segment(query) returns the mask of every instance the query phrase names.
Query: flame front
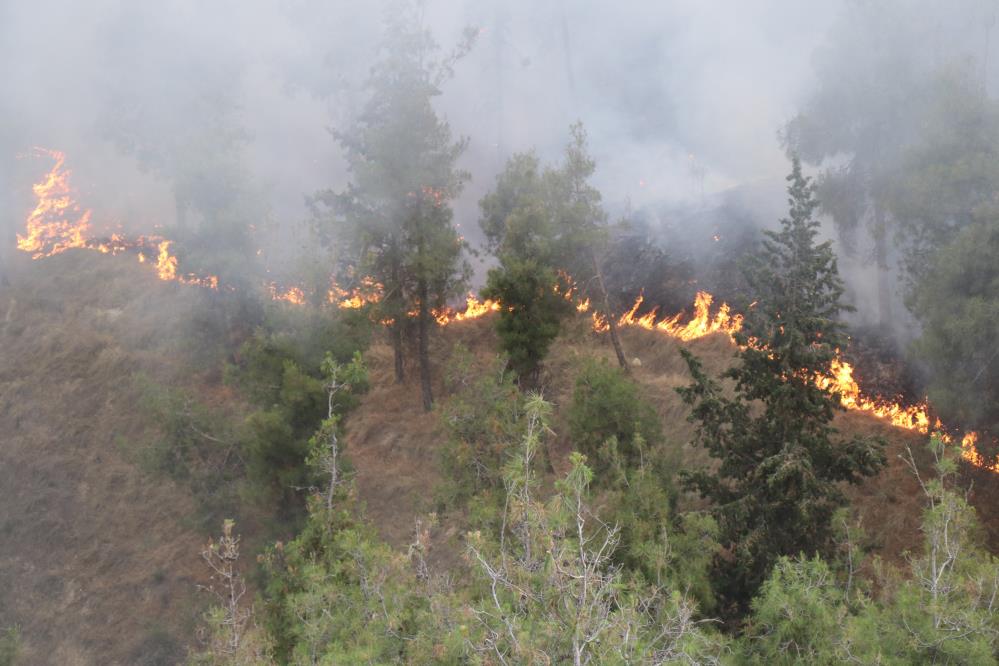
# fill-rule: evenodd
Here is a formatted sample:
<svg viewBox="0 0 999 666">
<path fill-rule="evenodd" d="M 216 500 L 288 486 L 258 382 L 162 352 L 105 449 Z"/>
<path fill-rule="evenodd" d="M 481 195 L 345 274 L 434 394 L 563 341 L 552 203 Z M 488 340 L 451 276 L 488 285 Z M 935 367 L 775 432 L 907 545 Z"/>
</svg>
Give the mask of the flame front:
<svg viewBox="0 0 999 666">
<path fill-rule="evenodd" d="M 741 329 L 743 321 L 742 315 L 731 315 L 729 305 L 723 302 L 713 317 L 710 311 L 714 297 L 709 293 L 700 290 L 695 297 L 693 318 L 682 324 L 683 312 L 659 320 L 657 308 L 639 317 L 637 313 L 644 301 L 644 295 L 639 295 L 631 308 L 618 319 L 617 325 L 621 327 L 638 327 L 647 330 L 661 332 L 683 341 L 691 341 L 716 333 L 725 333 L 731 336 Z M 602 315 L 593 313 L 593 327 L 596 332 L 602 332 L 608 329 L 609 325 Z M 586 311 L 590 304 L 586 301 L 586 308 L 579 311 Z"/>
<path fill-rule="evenodd" d="M 128 251 L 136 251 L 140 264 L 152 259 L 145 254 L 155 252 L 155 269 L 158 278 L 165 281 L 174 281 L 214 289 L 218 289 L 218 278 L 214 276 L 199 277 L 193 274 L 180 275 L 177 269 L 177 259 L 170 251 L 171 241 L 158 237 L 140 236 L 132 240 L 114 232 L 104 239 L 91 236 L 91 211 L 80 207 L 75 200 L 69 180 L 72 171 L 65 168 L 65 153 L 37 147 L 33 155 L 52 158 L 55 163 L 42 181 L 32 186 L 38 203 L 26 219 L 26 234 L 17 234 L 17 249 L 32 254 L 32 259 L 47 258 L 74 248 L 93 250 L 106 254 L 116 255 Z"/>
<path fill-rule="evenodd" d="M 439 325 L 444 326 L 454 322 L 466 321 L 479 318 L 492 312 L 498 311 L 502 308 L 499 302 L 488 299 L 484 301 L 480 301 L 473 293 L 469 293 L 466 299 L 466 306 L 465 310 L 458 312 L 448 306 L 438 310 L 434 310 L 433 315 Z"/>
<path fill-rule="evenodd" d="M 154 255 L 157 278 L 218 290 L 218 277 L 179 273 L 177 257 L 171 253 L 172 241 L 155 236 L 130 239 L 114 233 L 103 239 L 91 237 L 91 210 L 79 207 L 69 182 L 71 171 L 65 168 L 65 153 L 37 147 L 32 154 L 53 159 L 54 164 L 42 181 L 32 186 L 38 202 L 26 219 L 25 234 L 17 234 L 17 249 L 31 254 L 33 260 L 50 257 L 74 248 L 88 249 L 112 255 L 135 250 L 140 263 L 150 263 Z M 743 326 L 743 316 L 731 314 L 729 306 L 723 302 L 711 316 L 712 295 L 702 291 L 695 296 L 693 317 L 681 324 L 683 313 L 660 319 L 657 308 L 638 317 L 644 298 L 641 294 L 631 308 L 616 321 L 619 327 L 636 327 L 665 334 L 682 341 L 691 341 L 717 333 L 736 334 Z M 853 376 L 853 367 L 837 353 L 831 367 L 833 377 L 817 379 L 817 385 L 838 393 L 844 408 L 868 413 L 897 427 L 925 434 L 942 425 L 930 421 L 928 404 L 906 405 L 896 401 L 864 396 Z M 333 285 L 326 296 L 328 302 L 344 309 L 356 309 L 382 299 L 383 287 L 371 278 L 363 278 L 360 287 L 348 292 Z M 471 292 L 461 313 L 449 307 L 433 311 L 433 316 L 440 325 L 476 319 L 501 309 L 501 303 L 491 300 L 480 301 Z M 999 460 L 989 462 L 975 449 L 979 433 L 969 432 L 961 436 L 961 457 L 977 467 L 999 473 Z M 273 300 L 299 305 L 306 303 L 305 291 L 297 285 L 283 290 L 272 283 L 267 287 Z M 592 329 L 599 333 L 609 330 L 609 323 L 601 313 L 591 312 Z M 571 277 L 561 274 L 567 287 L 555 289 L 571 302 L 577 290 Z M 435 203 L 442 194 L 425 188 L 422 194 Z M 579 314 L 591 310 L 587 299 L 575 304 Z M 945 441 L 953 442 L 953 437 L 944 434 Z"/>
<path fill-rule="evenodd" d="M 925 402 L 913 405 L 906 405 L 896 400 L 865 396 L 854 378 L 852 365 L 843 359 L 838 349 L 831 365 L 832 377 L 816 378 L 816 385 L 839 394 L 841 403 L 848 410 L 868 413 L 899 428 L 926 434 L 933 429 L 941 429 L 942 423 L 931 421 L 929 406 Z M 683 313 L 658 321 L 656 309 L 639 317 L 637 313 L 644 300 L 640 294 L 632 308 L 617 320 L 620 327 L 631 326 L 664 333 L 681 341 L 690 341 L 718 332 L 725 332 L 731 336 L 742 328 L 743 319 L 742 315 L 731 315 L 728 304 L 722 303 L 715 315 L 710 316 L 710 307 L 713 301 L 711 294 L 699 291 L 694 302 L 694 317 L 684 324 L 680 323 Z M 984 459 L 975 447 L 979 435 L 975 432 L 968 432 L 961 437 L 961 457 L 976 467 L 999 473 L 999 459 L 991 462 Z M 604 332 L 610 327 L 600 314 L 592 313 L 593 331 Z M 941 435 L 945 442 L 953 443 L 954 438 L 946 433 Z"/>
<path fill-rule="evenodd" d="M 52 256 L 72 248 L 86 247 L 91 215 L 91 210 L 81 210 L 73 198 L 69 183 L 70 171 L 65 168 L 65 153 L 36 147 L 34 155 L 51 157 L 56 162 L 42 181 L 33 185 L 33 191 L 37 199 L 37 204 L 26 220 L 26 235 L 17 234 L 17 249 L 33 254 L 33 259 Z"/>
</svg>

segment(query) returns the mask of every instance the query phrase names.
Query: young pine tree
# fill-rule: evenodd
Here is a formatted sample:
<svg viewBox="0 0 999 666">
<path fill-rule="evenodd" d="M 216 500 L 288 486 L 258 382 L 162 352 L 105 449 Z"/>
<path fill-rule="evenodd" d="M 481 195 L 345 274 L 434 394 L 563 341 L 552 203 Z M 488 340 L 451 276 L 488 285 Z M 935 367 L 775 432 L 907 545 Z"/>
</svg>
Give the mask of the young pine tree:
<svg viewBox="0 0 999 666">
<path fill-rule="evenodd" d="M 699 424 L 698 440 L 719 463 L 713 471 L 699 471 L 687 476 L 688 485 L 713 502 L 723 545 L 728 548 L 730 561 L 718 563 L 717 583 L 728 612 L 741 612 L 779 557 L 827 551 L 833 512 L 845 502 L 838 483 L 855 482 L 878 471 L 885 461 L 878 441 L 860 439 L 839 440 L 831 424 L 835 411 L 841 408 L 838 395 L 817 381 L 831 376 L 831 363 L 846 338 L 836 316 L 846 308 L 839 302 L 843 289 L 830 242 L 816 243 L 819 224 L 813 217 L 817 204 L 812 183 L 803 174 L 796 158 L 788 182 L 790 213 L 777 233 L 768 231 L 761 250 L 745 273 L 757 305 L 749 308 L 742 331 L 737 336 L 740 363 L 721 375 L 735 382 L 735 397 L 724 396 L 718 383 L 706 376 L 694 355 L 684 352 L 694 383 L 678 392 L 692 408 L 691 420 Z"/>
<path fill-rule="evenodd" d="M 453 223 L 452 202 L 470 176 L 455 166 L 468 141 L 454 138 L 448 123 L 437 115 L 432 102 L 441 92 L 440 87 L 452 74 L 454 62 L 470 50 L 474 33 L 468 32 L 456 52 L 440 58 L 437 45 L 422 23 L 418 5 L 405 5 L 388 20 L 378 62 L 373 67 L 367 85 L 371 95 L 352 129 L 335 135 L 343 148 L 353 181 L 343 193 L 321 192 L 313 199 L 320 229 L 329 235 L 345 256 L 343 261 L 354 275 L 369 275 L 385 287 L 380 316 L 390 321 L 397 382 L 403 380 L 403 351 L 409 313 L 416 312 L 416 329 L 422 400 L 427 411 L 433 406 L 428 342 L 434 325 L 432 311 L 462 286 L 469 267 L 462 259 L 464 244 Z"/>
<path fill-rule="evenodd" d="M 533 383 L 550 345 L 558 334 L 561 320 L 572 310 L 571 304 L 558 293 L 559 280 L 558 267 L 559 256 L 556 223 L 551 198 L 536 156 L 529 153 L 517 155 L 510 159 L 505 170 L 498 178 L 496 188 L 479 202 L 483 213 L 479 223 L 486 235 L 489 248 L 497 257 L 499 265 L 489 271 L 484 297 L 498 299 L 505 307 L 500 311 L 497 327 L 502 347 L 509 357 L 511 365 L 520 378 Z"/>
<path fill-rule="evenodd" d="M 588 152 L 585 131 L 580 123 L 570 127 L 571 137 L 561 164 L 541 170 L 537 157 L 530 153 L 513 156 L 498 179 L 496 188 L 482 200 L 481 226 L 500 265 L 490 271 L 484 295 L 504 303 L 497 326 L 503 348 L 510 357 L 512 367 L 522 379 L 532 382 L 551 343 L 558 334 L 561 320 L 572 311 L 569 302 L 558 293 L 560 271 L 573 276 L 586 292 L 592 292 L 599 311 L 608 325 L 610 335 L 620 366 L 627 368 L 600 266 L 599 256 L 608 239 L 607 213 L 602 209 L 600 192 L 588 182 L 596 166 Z"/>
</svg>

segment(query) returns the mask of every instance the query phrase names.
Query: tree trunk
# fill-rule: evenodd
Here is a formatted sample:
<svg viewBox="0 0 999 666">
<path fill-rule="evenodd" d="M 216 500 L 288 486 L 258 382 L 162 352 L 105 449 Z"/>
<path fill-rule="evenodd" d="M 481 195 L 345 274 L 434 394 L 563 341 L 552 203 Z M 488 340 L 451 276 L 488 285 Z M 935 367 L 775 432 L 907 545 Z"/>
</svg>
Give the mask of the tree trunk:
<svg viewBox="0 0 999 666">
<path fill-rule="evenodd" d="M 419 364 L 422 398 L 424 410 L 428 412 L 432 410 L 433 402 L 429 353 L 430 313 L 427 302 L 428 288 L 425 282 L 421 281 L 419 285 L 418 347 Z"/>
<path fill-rule="evenodd" d="M 602 298 L 604 312 L 608 325 L 611 339 L 619 364 L 628 373 L 629 369 L 618 334 L 615 319 L 611 310 L 609 298 L 601 270 L 594 251 L 591 248 L 590 255 Z"/>
<path fill-rule="evenodd" d="M 881 327 L 889 327 L 893 326 L 890 280 L 891 276 L 888 258 L 887 226 L 884 212 L 880 204 L 875 204 L 874 213 L 874 223 L 873 234 L 874 240 L 877 277 L 878 305 L 879 323 Z"/>
<path fill-rule="evenodd" d="M 403 347 L 404 337 L 403 333 L 406 320 L 405 305 L 402 290 L 399 265 L 397 261 L 393 267 L 391 274 L 392 285 L 386 295 L 386 300 L 390 300 L 389 313 L 394 320 L 390 328 L 394 357 L 396 384 L 404 383 L 405 374 L 404 367 L 404 352 Z"/>
<path fill-rule="evenodd" d="M 403 325 L 402 317 L 397 317 L 395 322 L 391 325 L 391 335 L 394 354 L 395 372 L 396 383 L 403 383 L 404 379 L 403 333 L 402 329 Z"/>
</svg>

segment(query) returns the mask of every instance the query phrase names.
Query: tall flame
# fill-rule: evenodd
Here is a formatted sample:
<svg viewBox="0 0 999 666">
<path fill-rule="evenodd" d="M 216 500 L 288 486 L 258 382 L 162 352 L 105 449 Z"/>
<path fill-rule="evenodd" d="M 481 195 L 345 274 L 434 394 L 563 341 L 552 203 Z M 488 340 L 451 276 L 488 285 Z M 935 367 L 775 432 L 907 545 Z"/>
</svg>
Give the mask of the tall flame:
<svg viewBox="0 0 999 666">
<path fill-rule="evenodd" d="M 72 248 L 86 247 L 91 215 L 91 210 L 81 210 L 73 197 L 69 182 L 71 171 L 65 169 L 65 153 L 36 147 L 34 155 L 51 157 L 55 163 L 42 181 L 33 185 L 33 191 L 37 199 L 37 204 L 26 220 L 26 235 L 17 234 L 17 249 L 31 253 L 33 259 L 51 256 Z"/>
<path fill-rule="evenodd" d="M 72 171 L 65 168 L 65 154 L 59 151 L 35 147 L 33 155 L 52 158 L 55 163 L 42 181 L 32 186 L 37 200 L 36 206 L 26 218 L 25 235 L 17 234 L 17 249 L 32 254 L 32 260 L 50 257 L 74 248 L 94 250 L 104 254 L 116 255 L 128 251 L 136 251 L 140 263 L 144 263 L 155 254 L 155 268 L 158 278 L 165 281 L 173 281 L 215 289 L 219 288 L 217 276 L 202 277 L 191 274 L 179 274 L 177 268 L 177 259 L 170 251 L 171 241 L 155 236 L 130 239 L 114 232 L 103 239 L 91 236 L 91 210 L 79 207 L 69 180 Z"/>
</svg>

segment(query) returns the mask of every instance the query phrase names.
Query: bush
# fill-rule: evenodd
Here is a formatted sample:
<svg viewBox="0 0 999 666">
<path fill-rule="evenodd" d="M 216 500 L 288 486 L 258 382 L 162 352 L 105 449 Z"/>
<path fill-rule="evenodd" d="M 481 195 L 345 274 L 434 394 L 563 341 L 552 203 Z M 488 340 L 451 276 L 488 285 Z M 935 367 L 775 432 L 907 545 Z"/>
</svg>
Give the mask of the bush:
<svg viewBox="0 0 999 666">
<path fill-rule="evenodd" d="M 638 386 L 630 380 L 622 370 L 603 361 L 590 360 L 584 367 L 577 380 L 569 411 L 570 434 L 574 447 L 601 465 L 597 465 L 598 477 L 608 477 L 607 470 L 619 474 L 620 469 L 635 468 L 651 462 L 644 457 L 647 450 L 659 450 L 663 439 L 661 423 L 653 407 L 640 395 Z"/>
<path fill-rule="evenodd" d="M 206 407 L 193 395 L 185 391 L 154 382 L 141 374 L 136 380 L 137 390 L 140 394 L 140 405 L 157 429 L 159 433 L 138 450 L 137 463 L 147 473 L 164 475 L 189 487 L 198 509 L 196 519 L 199 524 L 207 524 L 215 521 L 223 514 L 233 515 L 238 509 L 238 484 L 244 473 L 242 462 L 237 450 L 236 419 L 232 416 Z"/>
<path fill-rule="evenodd" d="M 448 433 L 448 440 L 441 452 L 441 464 L 445 482 L 437 489 L 438 501 L 446 507 L 459 507 L 475 497 L 481 503 L 489 504 L 489 498 L 502 484 L 502 466 L 506 461 L 508 445 L 522 436 L 523 426 L 523 397 L 515 385 L 513 374 L 507 370 L 506 363 L 498 357 L 484 370 L 478 372 L 472 366 L 472 357 L 464 348 L 458 347 L 447 373 L 447 381 L 454 393 L 446 402 L 442 411 L 442 421 Z"/>
<path fill-rule="evenodd" d="M 20 632 L 18 626 L 12 626 L 0 632 L 0 666 L 14 666 L 17 662 L 17 658 L 20 651 Z"/>
</svg>

